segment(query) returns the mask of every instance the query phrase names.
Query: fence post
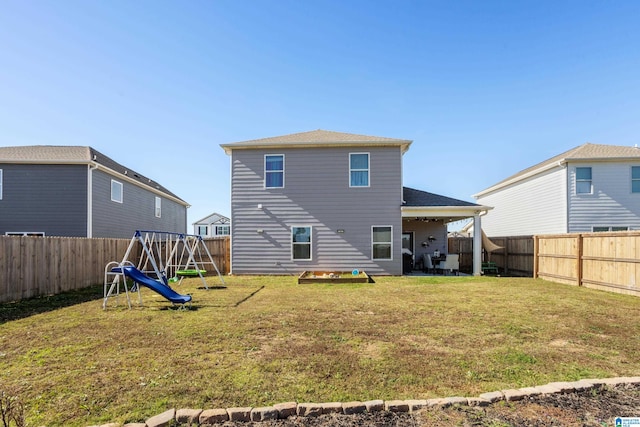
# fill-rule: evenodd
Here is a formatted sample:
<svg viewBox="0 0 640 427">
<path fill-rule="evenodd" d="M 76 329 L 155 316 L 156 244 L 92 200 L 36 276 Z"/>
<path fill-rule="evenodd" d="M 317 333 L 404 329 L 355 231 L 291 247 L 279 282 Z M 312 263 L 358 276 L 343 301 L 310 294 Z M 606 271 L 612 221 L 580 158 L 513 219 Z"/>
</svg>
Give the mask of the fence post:
<svg viewBox="0 0 640 427">
<path fill-rule="evenodd" d="M 538 271 L 539 267 L 538 263 L 539 255 L 539 237 L 536 235 L 533 236 L 534 241 L 533 266 L 533 278 L 538 278 Z"/>
<path fill-rule="evenodd" d="M 577 245 L 576 252 L 577 250 L 576 259 L 577 264 L 576 267 L 576 278 L 578 287 L 583 285 L 582 281 L 583 271 L 582 261 L 583 251 L 583 234 L 579 233 L 576 237 L 577 241 Z"/>
</svg>

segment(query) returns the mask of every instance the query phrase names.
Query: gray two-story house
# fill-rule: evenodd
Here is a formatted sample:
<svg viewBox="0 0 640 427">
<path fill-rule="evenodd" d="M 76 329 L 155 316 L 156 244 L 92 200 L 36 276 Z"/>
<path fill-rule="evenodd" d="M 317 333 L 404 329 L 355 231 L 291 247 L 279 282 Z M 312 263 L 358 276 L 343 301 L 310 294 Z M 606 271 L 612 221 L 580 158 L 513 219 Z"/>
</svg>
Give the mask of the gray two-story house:
<svg viewBox="0 0 640 427">
<path fill-rule="evenodd" d="M 15 235 L 129 238 L 137 229 L 156 230 L 187 233 L 187 203 L 158 183 L 120 164 L 90 147 L 82 146 L 39 146 L 0 147 L 0 235 Z"/>
<path fill-rule="evenodd" d="M 373 274 L 400 275 L 403 270 L 403 248 L 410 251 L 415 260 L 419 260 L 422 254 L 438 250 L 446 252 L 446 224 L 457 219 L 473 217 L 479 221 L 479 215 L 487 209 L 478 205 L 403 187 L 402 176 L 402 157 L 413 141 L 408 140 L 317 130 L 301 133 L 220 145 L 231 158 L 231 272 L 235 274 L 293 274 L 305 271 L 349 271 L 356 269 Z"/>
<path fill-rule="evenodd" d="M 640 148 L 636 147 L 586 143 L 521 171 L 474 195 L 479 203 L 492 205 L 494 209 L 483 218 L 483 230 L 490 236 L 504 236 L 608 231 L 640 230 Z"/>
</svg>

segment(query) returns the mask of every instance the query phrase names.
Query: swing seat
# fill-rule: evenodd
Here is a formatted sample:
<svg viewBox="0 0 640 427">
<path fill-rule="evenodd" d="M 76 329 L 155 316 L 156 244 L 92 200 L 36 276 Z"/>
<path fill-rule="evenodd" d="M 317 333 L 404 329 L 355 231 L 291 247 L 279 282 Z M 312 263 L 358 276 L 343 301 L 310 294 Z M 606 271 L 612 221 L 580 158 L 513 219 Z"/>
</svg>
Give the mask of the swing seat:
<svg viewBox="0 0 640 427">
<path fill-rule="evenodd" d="M 188 269 L 184 270 L 177 270 L 175 274 L 177 275 L 175 276 L 189 276 L 191 277 L 206 274 L 206 270 L 191 269 Z"/>
</svg>

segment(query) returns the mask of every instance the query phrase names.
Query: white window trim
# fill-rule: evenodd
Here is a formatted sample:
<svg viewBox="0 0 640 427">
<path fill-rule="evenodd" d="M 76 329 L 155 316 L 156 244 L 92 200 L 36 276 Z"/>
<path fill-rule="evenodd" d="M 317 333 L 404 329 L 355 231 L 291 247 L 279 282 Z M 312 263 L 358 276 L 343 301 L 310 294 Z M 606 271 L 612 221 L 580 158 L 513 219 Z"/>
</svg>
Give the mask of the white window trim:
<svg viewBox="0 0 640 427">
<path fill-rule="evenodd" d="M 5 236 L 27 236 L 42 237 L 46 236 L 44 232 L 5 232 Z"/>
<path fill-rule="evenodd" d="M 157 218 L 161 218 L 162 202 L 162 201 L 161 197 L 156 196 L 155 199 L 155 217 Z"/>
<path fill-rule="evenodd" d="M 117 181 L 113 179 L 111 179 L 111 188 L 110 186 L 111 192 L 111 201 L 118 203 L 123 203 L 124 193 L 124 187 L 122 182 Z M 121 198 L 120 200 L 114 199 L 114 193 L 113 188 L 114 190 L 114 184 L 116 184 L 120 186 L 120 194 Z"/>
<path fill-rule="evenodd" d="M 309 225 L 293 225 L 290 227 L 291 247 L 291 260 L 295 262 L 302 261 L 313 261 L 313 226 Z M 306 244 L 308 243 L 293 243 L 293 228 L 310 228 L 310 240 L 308 244 L 309 248 L 309 258 L 304 259 L 300 258 L 294 258 L 294 246 L 297 245 Z"/>
<path fill-rule="evenodd" d="M 208 237 L 209 235 L 209 226 L 207 225 L 196 224 L 196 234 L 201 236 Z M 200 233 L 200 228 L 203 227 L 205 228 L 205 232 L 204 234 Z"/>
<path fill-rule="evenodd" d="M 4 199 L 3 198 L 3 171 L 4 170 L 0 169 L 0 200 Z"/>
<path fill-rule="evenodd" d="M 371 259 L 375 261 L 393 261 L 393 225 L 371 225 Z M 383 228 L 381 227 L 390 228 L 391 234 L 390 232 L 391 237 L 390 244 L 390 258 L 374 258 L 374 245 L 376 244 L 387 243 L 385 242 L 374 242 L 374 228 Z"/>
<path fill-rule="evenodd" d="M 593 194 L 594 187 L 593 184 L 593 168 L 590 166 L 576 166 L 575 171 L 575 194 L 578 195 L 588 195 Z M 588 169 L 586 168 L 590 169 L 591 173 L 591 179 L 587 180 L 580 180 L 578 179 L 577 174 L 578 169 Z M 590 184 L 590 191 L 588 192 L 578 192 L 578 183 L 581 182 L 586 182 L 588 181 Z"/>
<path fill-rule="evenodd" d="M 371 156 L 369 152 L 354 152 L 349 154 L 349 163 L 348 180 L 350 188 L 369 188 L 371 185 Z M 352 169 L 351 164 L 351 155 L 360 155 L 365 153 L 367 156 L 367 169 Z M 360 185 L 352 185 L 351 176 L 351 172 L 361 172 L 366 170 L 368 179 L 366 186 Z"/>
<path fill-rule="evenodd" d="M 600 226 L 592 226 L 592 232 L 610 232 L 614 231 L 613 228 L 625 228 L 625 230 L 614 230 L 617 231 L 629 231 L 630 228 L 627 226 L 611 226 L 604 225 Z M 599 231 L 594 230 L 597 228 L 607 228 L 607 230 L 597 230 Z"/>
<path fill-rule="evenodd" d="M 640 192 L 634 192 L 633 189 L 633 182 L 636 181 L 640 181 L 640 178 L 633 179 L 633 168 L 640 168 L 640 166 L 636 165 L 632 165 L 629 170 L 630 176 L 630 193 L 633 194 L 640 194 Z M 0 194 L 0 200 L 1 198 L 1 192 Z M 1 187 L 1 182 L 0 185 Z"/>
<path fill-rule="evenodd" d="M 266 189 L 276 189 L 285 187 L 285 167 L 286 163 L 284 154 L 265 154 L 263 164 L 264 175 L 263 186 Z M 267 166 L 266 162 L 269 156 L 282 156 L 282 171 L 281 169 L 282 177 L 282 186 L 278 187 L 272 186 L 267 188 Z M 280 173 L 280 171 L 268 171 L 271 173 Z"/>
<path fill-rule="evenodd" d="M 214 226 L 214 236 L 225 236 L 230 235 L 230 225 L 228 224 L 217 224 L 215 225 Z M 220 234 L 219 232 L 219 228 L 221 227 L 228 227 L 229 231 L 229 233 L 225 234 Z"/>
</svg>

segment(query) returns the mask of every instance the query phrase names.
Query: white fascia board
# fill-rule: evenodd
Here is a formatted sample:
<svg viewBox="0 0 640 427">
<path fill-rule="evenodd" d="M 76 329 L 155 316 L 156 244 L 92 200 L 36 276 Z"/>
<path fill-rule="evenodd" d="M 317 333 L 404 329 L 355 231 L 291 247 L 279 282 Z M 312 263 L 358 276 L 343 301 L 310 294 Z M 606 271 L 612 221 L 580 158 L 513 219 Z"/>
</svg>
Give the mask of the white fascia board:
<svg viewBox="0 0 640 427">
<path fill-rule="evenodd" d="M 329 147 L 333 148 L 338 147 L 395 147 L 400 146 L 402 155 L 407 151 L 412 142 L 407 140 L 408 141 L 394 142 L 356 142 L 334 143 L 311 143 L 285 144 L 271 143 L 247 145 L 234 145 L 237 143 L 227 144 L 220 144 L 220 147 L 224 149 L 226 155 L 231 155 L 233 150 L 275 149 L 298 148 L 325 148 Z"/>
<path fill-rule="evenodd" d="M 173 201 L 188 208 L 192 207 L 188 203 L 173 196 L 151 186 L 147 185 L 129 177 L 128 176 L 95 162 L 91 162 L 91 164 L 96 165 L 98 170 L 101 170 L 121 180 L 128 182 L 132 184 L 150 191 L 155 194 L 161 196 L 165 198 Z"/>
<path fill-rule="evenodd" d="M 473 195 L 471 196 L 477 199 L 490 193 L 511 185 L 518 182 L 552 169 L 557 168 L 562 168 L 567 163 L 566 158 L 557 162 L 546 165 L 538 169 L 533 170 L 525 174 L 519 175 L 513 178 L 495 185 Z"/>
<path fill-rule="evenodd" d="M 427 206 L 421 207 L 401 207 L 402 217 L 471 217 L 485 213 L 494 208 L 492 207 L 478 205 L 480 206 L 435 206 L 431 207 Z"/>
</svg>

